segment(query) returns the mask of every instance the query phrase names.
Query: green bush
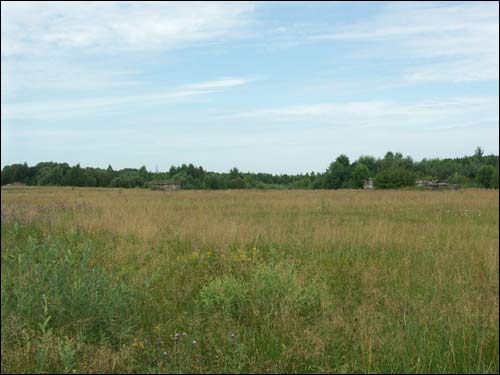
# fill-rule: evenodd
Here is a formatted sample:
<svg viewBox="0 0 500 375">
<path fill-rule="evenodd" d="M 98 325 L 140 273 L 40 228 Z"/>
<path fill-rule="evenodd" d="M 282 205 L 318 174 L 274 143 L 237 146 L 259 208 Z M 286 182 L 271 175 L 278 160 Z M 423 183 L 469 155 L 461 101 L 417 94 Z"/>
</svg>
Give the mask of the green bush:
<svg viewBox="0 0 500 375">
<path fill-rule="evenodd" d="M 211 312 L 220 311 L 225 315 L 235 318 L 241 315 L 243 308 L 248 304 L 248 290 L 246 284 L 233 278 L 227 277 L 223 278 L 218 278 L 209 283 L 200 293 L 200 301 L 204 310 Z"/>
<path fill-rule="evenodd" d="M 247 280 L 239 280 L 233 277 L 216 278 L 200 291 L 199 300 L 202 311 L 211 314 L 218 311 L 228 318 L 242 321 L 246 321 L 253 316 L 254 317 L 273 319 L 285 311 L 291 314 L 307 319 L 317 315 L 321 311 L 322 287 L 315 282 L 310 282 L 306 287 L 300 284 L 293 266 L 280 264 L 275 266 L 261 265 L 253 272 Z"/>
<path fill-rule="evenodd" d="M 489 165 L 485 165 L 480 168 L 478 172 L 476 180 L 477 182 L 481 187 L 488 188 L 492 187 L 492 182 L 494 182 L 494 179 L 495 169 L 493 166 Z"/>
<path fill-rule="evenodd" d="M 93 248 L 91 243 L 74 241 L 63 238 L 46 238 L 43 242 L 29 235 L 24 248 L 3 249 L 2 256 L 2 323 L 11 316 L 18 316 L 28 327 L 37 329 L 45 302 L 49 318 L 48 325 L 55 330 L 59 329 L 67 333 L 81 335 L 86 341 L 93 342 L 105 339 L 116 343 L 129 326 L 129 311 L 132 301 L 132 292 L 122 283 L 113 283 L 108 275 L 92 263 L 91 258 Z"/>
<path fill-rule="evenodd" d="M 391 167 L 381 171 L 375 176 L 374 183 L 376 188 L 383 189 L 394 189 L 409 186 L 414 186 L 416 178 L 415 174 L 409 170 L 399 167 Z"/>
<path fill-rule="evenodd" d="M 306 286 L 300 284 L 294 268 L 290 265 L 282 264 L 274 266 L 262 266 L 257 269 L 252 280 L 251 299 L 252 304 L 257 310 L 259 315 L 270 316 L 268 317 L 279 315 L 283 309 L 287 309 L 292 313 L 305 318 L 316 315 L 321 310 L 321 288 L 316 282 L 312 281 Z"/>
</svg>

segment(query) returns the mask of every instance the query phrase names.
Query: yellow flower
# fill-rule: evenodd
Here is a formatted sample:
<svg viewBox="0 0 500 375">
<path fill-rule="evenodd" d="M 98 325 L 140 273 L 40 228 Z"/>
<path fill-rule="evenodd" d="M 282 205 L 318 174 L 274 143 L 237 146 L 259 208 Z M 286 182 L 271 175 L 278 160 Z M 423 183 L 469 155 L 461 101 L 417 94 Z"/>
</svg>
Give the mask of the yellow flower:
<svg viewBox="0 0 500 375">
<path fill-rule="evenodd" d="M 137 348 L 145 349 L 144 348 L 144 342 L 141 340 L 134 339 L 134 341 L 132 345 L 132 347 Z"/>
</svg>

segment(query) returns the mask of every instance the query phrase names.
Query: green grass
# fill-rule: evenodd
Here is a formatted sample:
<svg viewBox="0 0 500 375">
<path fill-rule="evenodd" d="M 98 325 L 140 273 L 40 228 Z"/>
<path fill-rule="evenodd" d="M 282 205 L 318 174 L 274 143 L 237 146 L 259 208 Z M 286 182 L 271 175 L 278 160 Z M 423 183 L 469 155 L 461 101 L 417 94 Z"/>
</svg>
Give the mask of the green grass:
<svg viewBox="0 0 500 375">
<path fill-rule="evenodd" d="M 48 188 L 2 192 L 2 373 L 38 372 L 145 373 L 333 373 L 499 373 L 498 281 L 498 191 L 426 192 L 290 191 L 268 192 L 162 192 L 83 189 Z"/>
</svg>

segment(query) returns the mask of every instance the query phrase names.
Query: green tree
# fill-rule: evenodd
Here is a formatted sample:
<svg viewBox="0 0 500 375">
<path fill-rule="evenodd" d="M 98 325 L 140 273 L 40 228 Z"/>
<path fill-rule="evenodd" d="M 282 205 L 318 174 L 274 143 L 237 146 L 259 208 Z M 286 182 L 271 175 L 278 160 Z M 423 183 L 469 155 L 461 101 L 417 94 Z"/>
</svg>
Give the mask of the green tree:
<svg viewBox="0 0 500 375">
<path fill-rule="evenodd" d="M 11 183 L 15 182 L 19 182 L 29 184 L 31 175 L 31 171 L 26 162 L 23 164 L 14 164 L 7 166 L 3 168 L 1 177 L 2 179 L 2 185 Z"/>
<path fill-rule="evenodd" d="M 484 152 L 481 147 L 478 146 L 475 151 L 474 156 L 477 159 L 481 159 L 483 156 Z"/>
<path fill-rule="evenodd" d="M 467 177 L 464 176 L 457 172 L 455 172 L 448 180 L 449 183 L 454 184 L 458 184 L 464 186 L 468 184 L 468 180 Z"/>
<path fill-rule="evenodd" d="M 229 173 L 230 178 L 233 179 L 240 177 L 241 177 L 241 172 L 240 174 L 239 170 L 235 167 L 231 169 Z"/>
<path fill-rule="evenodd" d="M 499 189 L 499 170 L 498 166 L 496 167 L 494 167 L 494 172 L 492 176 L 491 183 L 491 188 L 498 189 Z"/>
<path fill-rule="evenodd" d="M 354 187 L 358 188 L 362 188 L 364 185 L 364 181 L 368 179 L 370 173 L 368 167 L 365 165 L 361 163 L 356 163 L 356 164 L 353 168 L 351 173 L 351 177 Z"/>
<path fill-rule="evenodd" d="M 349 168 L 350 164 L 348 156 L 342 154 L 332 163 L 330 165 L 326 172 L 325 180 L 326 184 L 325 188 L 337 189 L 341 188 L 344 183 L 349 179 L 350 170 Z"/>
<path fill-rule="evenodd" d="M 416 177 L 414 173 L 406 169 L 398 167 L 392 167 L 381 170 L 375 177 L 374 183 L 377 188 L 384 189 L 394 189 L 403 187 L 407 186 L 411 186 L 415 185 Z"/>
<path fill-rule="evenodd" d="M 495 172 L 495 168 L 493 166 L 489 165 L 484 165 L 479 169 L 476 180 L 478 184 L 482 187 L 486 188 L 490 188 L 493 180 L 493 176 Z"/>
<path fill-rule="evenodd" d="M 229 187 L 231 189 L 245 189 L 246 187 L 246 185 L 244 179 L 240 177 L 238 177 L 230 179 L 228 188 Z"/>
<path fill-rule="evenodd" d="M 376 167 L 376 161 L 374 157 L 370 156 L 360 156 L 357 161 L 357 163 L 363 164 L 368 168 L 370 177 L 371 176 L 374 176 L 376 173 L 377 172 Z"/>
</svg>

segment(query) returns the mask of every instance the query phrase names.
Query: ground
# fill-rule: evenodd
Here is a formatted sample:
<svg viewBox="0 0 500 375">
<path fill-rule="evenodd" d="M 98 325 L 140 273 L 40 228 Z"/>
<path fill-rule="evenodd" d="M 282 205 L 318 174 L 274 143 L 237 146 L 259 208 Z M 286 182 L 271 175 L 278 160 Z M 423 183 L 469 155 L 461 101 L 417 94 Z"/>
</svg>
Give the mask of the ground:
<svg viewBox="0 0 500 375">
<path fill-rule="evenodd" d="M 152 191 L 141 189 L 120 189 L 9 187 L 2 190 L 2 372 L 273 372 L 290 373 L 321 372 L 499 372 L 499 266 L 499 190 L 423 191 L 373 191 L 351 190 L 325 191 Z"/>
</svg>

